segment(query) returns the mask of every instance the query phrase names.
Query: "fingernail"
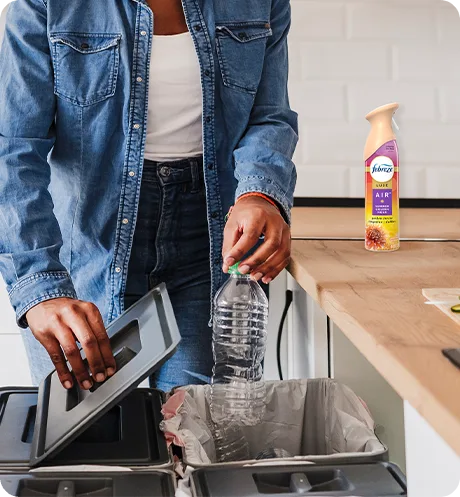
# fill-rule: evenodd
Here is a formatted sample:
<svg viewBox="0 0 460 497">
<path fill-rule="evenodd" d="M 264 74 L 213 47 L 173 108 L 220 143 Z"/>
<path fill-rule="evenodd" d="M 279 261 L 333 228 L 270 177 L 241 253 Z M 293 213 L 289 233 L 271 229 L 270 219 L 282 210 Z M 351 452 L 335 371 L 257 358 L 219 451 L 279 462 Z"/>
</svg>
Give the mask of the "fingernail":
<svg viewBox="0 0 460 497">
<path fill-rule="evenodd" d="M 109 376 L 113 376 L 111 375 L 115 374 L 115 369 L 111 367 L 110 366 L 107 370 L 107 375 Z"/>
<path fill-rule="evenodd" d="M 100 383 L 102 383 L 105 379 L 105 375 L 102 373 L 97 373 L 95 377 L 96 381 Z"/>
<path fill-rule="evenodd" d="M 225 259 L 225 264 L 229 266 L 231 266 L 235 264 L 235 259 L 231 257 Z"/>
<path fill-rule="evenodd" d="M 269 284 L 272 280 L 272 278 L 266 278 L 264 280 L 263 278 L 263 282 L 266 284 Z"/>
<path fill-rule="evenodd" d="M 246 274 L 250 271 L 250 267 L 248 265 L 244 265 L 238 268 L 238 269 L 241 274 Z"/>
<path fill-rule="evenodd" d="M 83 381 L 82 385 L 85 390 L 89 390 L 92 386 L 92 383 L 88 380 L 84 380 L 86 381 Z"/>
<path fill-rule="evenodd" d="M 72 388 L 72 384 L 71 382 L 67 380 L 67 381 L 64 382 L 64 385 L 65 389 L 70 389 Z"/>
<path fill-rule="evenodd" d="M 258 281 L 263 277 L 263 273 L 258 272 L 257 274 L 256 272 L 256 274 L 252 276 L 253 280 Z"/>
</svg>

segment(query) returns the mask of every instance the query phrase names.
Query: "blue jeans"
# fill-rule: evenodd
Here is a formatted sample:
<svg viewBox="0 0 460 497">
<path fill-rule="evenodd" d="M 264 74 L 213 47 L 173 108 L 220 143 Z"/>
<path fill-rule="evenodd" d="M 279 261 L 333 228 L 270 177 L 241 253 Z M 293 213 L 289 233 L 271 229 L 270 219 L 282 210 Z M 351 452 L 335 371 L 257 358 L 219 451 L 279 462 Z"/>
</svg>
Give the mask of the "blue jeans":
<svg viewBox="0 0 460 497">
<path fill-rule="evenodd" d="M 144 166 L 136 228 L 131 252 L 125 296 L 125 308 L 131 306 L 154 286 L 162 282 L 166 283 L 182 339 L 175 354 L 150 380 L 152 386 L 167 391 L 178 385 L 205 383 L 211 374 L 213 362 L 212 351 L 212 331 L 208 324 L 210 313 L 210 291 L 211 280 L 209 262 L 209 237 L 202 159 L 198 158 L 168 163 L 158 163 L 145 160 Z M 28 329 L 24 334 L 34 385 L 38 383 L 54 368 L 45 350 L 34 338 Z"/>
</svg>

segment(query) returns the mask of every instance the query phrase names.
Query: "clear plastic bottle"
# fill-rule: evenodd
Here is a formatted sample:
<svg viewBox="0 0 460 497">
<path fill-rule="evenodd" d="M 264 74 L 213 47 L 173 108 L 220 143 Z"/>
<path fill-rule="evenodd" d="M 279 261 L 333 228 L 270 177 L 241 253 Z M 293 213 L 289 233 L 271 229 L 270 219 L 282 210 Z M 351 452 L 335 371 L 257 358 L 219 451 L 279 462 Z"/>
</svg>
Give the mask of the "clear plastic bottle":
<svg viewBox="0 0 460 497">
<path fill-rule="evenodd" d="M 265 385 L 262 380 L 263 371 L 262 366 L 266 346 L 268 311 L 268 299 L 259 284 L 248 276 L 240 274 L 237 263 L 229 269 L 230 277 L 217 293 L 214 302 L 213 335 L 213 345 L 214 365 L 211 386 L 211 413 L 213 421 L 218 426 L 223 424 L 245 426 L 251 426 L 260 422 L 265 412 Z"/>
<path fill-rule="evenodd" d="M 212 431 L 215 446 L 216 462 L 220 463 L 225 462 L 245 461 L 249 459 L 249 446 L 240 426 L 232 424 L 232 425 L 223 424 L 214 424 Z"/>
</svg>

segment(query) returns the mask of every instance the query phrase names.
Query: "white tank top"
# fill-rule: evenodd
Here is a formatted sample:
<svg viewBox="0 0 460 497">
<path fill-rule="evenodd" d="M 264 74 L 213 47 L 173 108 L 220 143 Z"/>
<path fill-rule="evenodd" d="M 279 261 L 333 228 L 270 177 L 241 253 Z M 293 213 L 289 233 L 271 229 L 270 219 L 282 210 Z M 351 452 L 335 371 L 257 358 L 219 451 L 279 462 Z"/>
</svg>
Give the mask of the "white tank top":
<svg viewBox="0 0 460 497">
<path fill-rule="evenodd" d="M 153 35 L 149 79 L 147 132 L 144 158 L 156 161 L 170 161 L 202 155 L 202 94 L 199 63 L 192 38 L 189 32 L 176 35 Z"/>
</svg>

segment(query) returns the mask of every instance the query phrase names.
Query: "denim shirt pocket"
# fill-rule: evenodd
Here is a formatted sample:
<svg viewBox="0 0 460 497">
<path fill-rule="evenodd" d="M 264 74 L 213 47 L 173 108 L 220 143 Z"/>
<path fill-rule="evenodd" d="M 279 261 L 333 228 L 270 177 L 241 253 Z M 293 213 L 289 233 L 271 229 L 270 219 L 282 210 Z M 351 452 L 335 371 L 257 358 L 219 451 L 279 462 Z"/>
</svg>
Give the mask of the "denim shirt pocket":
<svg viewBox="0 0 460 497">
<path fill-rule="evenodd" d="M 97 33 L 93 34 L 70 32 L 60 32 L 50 34 L 50 40 L 52 44 L 52 57 L 54 69 L 54 91 L 56 95 L 76 105 L 83 106 L 91 105 L 104 100 L 114 95 L 118 76 L 119 58 L 119 46 L 121 35 L 113 33 Z"/>
<path fill-rule="evenodd" d="M 216 50 L 224 86 L 252 94 L 256 93 L 262 73 L 265 50 L 268 37 L 272 34 L 269 22 L 257 21 L 235 22 L 228 22 L 216 23 Z"/>
</svg>

